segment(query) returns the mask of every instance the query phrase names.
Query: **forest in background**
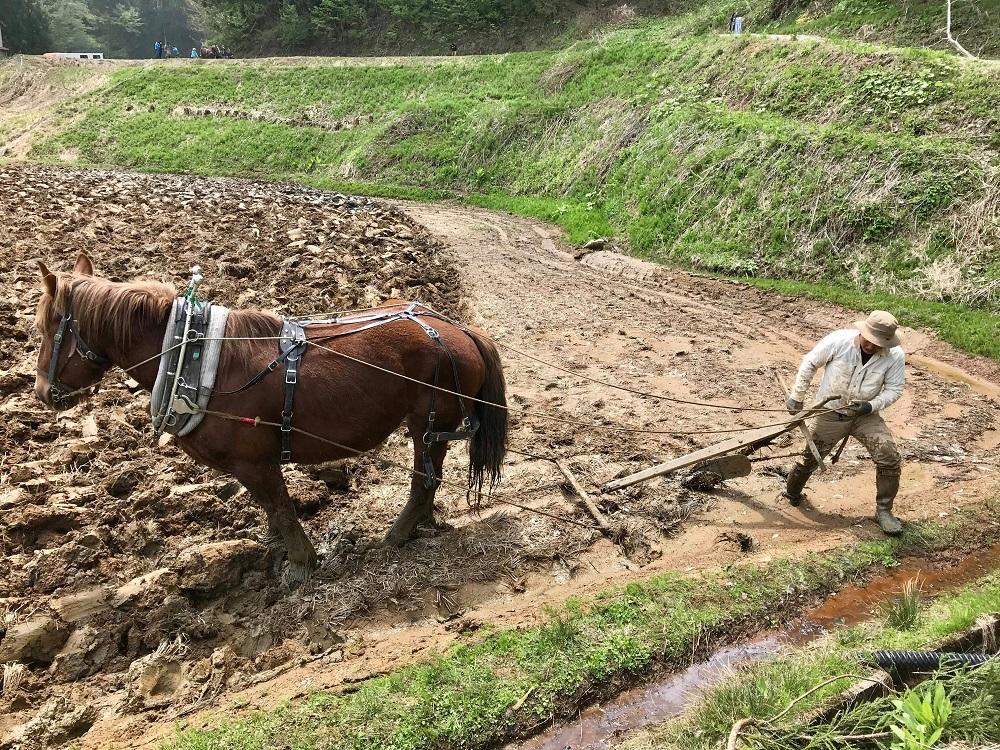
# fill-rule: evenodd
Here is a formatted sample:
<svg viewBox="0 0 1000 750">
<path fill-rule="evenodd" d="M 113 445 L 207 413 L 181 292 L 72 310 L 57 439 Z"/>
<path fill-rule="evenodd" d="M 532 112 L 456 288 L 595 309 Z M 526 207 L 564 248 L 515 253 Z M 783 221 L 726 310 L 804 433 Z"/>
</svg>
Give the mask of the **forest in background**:
<svg viewBox="0 0 1000 750">
<path fill-rule="evenodd" d="M 154 40 L 161 39 L 183 50 L 202 42 L 205 35 L 200 7 L 191 0 L 0 0 L 0 16 L 5 46 L 17 53 L 37 54 L 52 51 L 102 51 L 107 57 L 130 58 L 152 57 Z"/>
</svg>

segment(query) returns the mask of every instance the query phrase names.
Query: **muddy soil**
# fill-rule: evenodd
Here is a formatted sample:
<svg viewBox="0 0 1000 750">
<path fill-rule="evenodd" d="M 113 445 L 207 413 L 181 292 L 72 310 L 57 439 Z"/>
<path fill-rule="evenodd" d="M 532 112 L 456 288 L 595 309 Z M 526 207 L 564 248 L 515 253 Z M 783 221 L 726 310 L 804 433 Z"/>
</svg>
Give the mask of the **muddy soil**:
<svg viewBox="0 0 1000 750">
<path fill-rule="evenodd" d="M 546 604 L 660 570 L 690 570 L 835 546 L 880 533 L 870 521 L 874 474 L 861 446 L 849 445 L 838 467 L 814 480 L 809 504 L 792 510 L 777 498 L 786 457 L 760 461 L 751 476 L 729 481 L 710 493 L 684 489 L 680 477 L 663 478 L 599 501 L 613 524 L 628 524 L 627 544 L 615 546 L 593 531 L 508 506 L 496 497 L 474 512 L 456 489 L 439 492 L 439 512 L 455 529 L 422 537 L 398 551 L 377 545 L 406 495 L 409 477 L 366 458 L 327 468 L 290 467 L 288 484 L 323 559 L 316 578 L 294 592 L 282 585 L 257 541 L 264 532 L 263 516 L 237 483 L 200 467 L 171 446 L 151 446 L 147 394 L 132 394 L 116 372 L 94 400 L 56 417 L 31 396 L 38 343 L 31 322 L 39 291 L 33 257 L 65 270 L 78 250 L 91 252 L 100 272 L 118 279 L 155 278 L 182 287 L 192 263 L 205 270 L 204 296 L 234 307 L 261 307 L 299 316 L 371 305 L 388 296 L 417 298 L 484 328 L 501 342 L 570 370 L 563 373 L 504 349 L 511 404 L 534 413 L 513 413 L 512 448 L 502 492 L 526 506 L 587 522 L 552 463 L 523 453 L 566 457 L 583 484 L 593 490 L 612 477 L 725 438 L 716 434 L 649 434 L 749 427 L 774 421 L 774 412 L 737 412 L 653 401 L 586 380 L 583 376 L 677 397 L 775 409 L 784 402 L 770 368 L 790 379 L 801 353 L 819 336 L 854 319 L 841 309 L 666 270 L 604 249 L 578 258 L 543 224 L 498 214 L 446 205 L 392 204 L 256 182 L 0 166 L 0 250 L 4 258 L 0 321 L 3 464 L 0 471 L 0 663 L 10 663 L 0 702 L 0 746 L 43 747 L 74 739 L 84 747 L 148 745 L 170 732 L 178 721 L 199 725 L 320 688 L 337 688 L 396 667 L 485 624 L 510 627 L 530 622 Z M 905 331 L 912 361 L 906 395 L 887 415 L 907 458 L 899 514 L 906 520 L 938 518 L 991 495 L 1000 442 L 995 363 L 963 357 L 921 331 Z M 408 463 L 406 440 L 400 431 L 378 451 L 383 458 Z M 800 438 L 788 436 L 762 455 L 782 456 L 800 448 Z M 464 448 L 450 454 L 445 477 L 464 476 Z M 544 419 L 537 411 L 601 425 L 593 429 Z M 737 530 L 753 538 L 750 554 L 726 540 Z M 612 431 L 624 424 L 646 433 Z"/>
</svg>

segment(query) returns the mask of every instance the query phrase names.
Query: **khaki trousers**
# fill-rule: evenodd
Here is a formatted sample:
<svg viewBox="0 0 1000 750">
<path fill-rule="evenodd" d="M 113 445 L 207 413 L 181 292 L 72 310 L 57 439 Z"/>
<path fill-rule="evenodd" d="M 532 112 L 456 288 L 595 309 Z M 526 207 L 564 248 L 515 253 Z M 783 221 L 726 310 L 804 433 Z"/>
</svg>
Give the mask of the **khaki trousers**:
<svg viewBox="0 0 1000 750">
<path fill-rule="evenodd" d="M 878 414 L 865 415 L 857 418 L 830 413 L 816 418 L 810 430 L 813 441 L 821 455 L 825 457 L 843 439 L 849 435 L 858 440 L 868 451 L 875 464 L 878 488 L 877 497 L 880 507 L 886 506 L 891 509 L 902 467 L 902 459 L 889 428 Z M 798 462 L 788 476 L 787 493 L 793 497 L 799 496 L 808 479 L 819 465 L 807 444 Z"/>
<path fill-rule="evenodd" d="M 851 435 L 866 448 L 877 467 L 885 473 L 900 474 L 902 459 L 890 430 L 879 414 L 871 414 L 859 417 L 842 417 L 834 412 L 816 417 L 810 433 L 821 455 L 825 457 L 846 435 Z M 806 446 L 800 462 L 812 473 L 818 466 L 811 450 Z"/>
</svg>

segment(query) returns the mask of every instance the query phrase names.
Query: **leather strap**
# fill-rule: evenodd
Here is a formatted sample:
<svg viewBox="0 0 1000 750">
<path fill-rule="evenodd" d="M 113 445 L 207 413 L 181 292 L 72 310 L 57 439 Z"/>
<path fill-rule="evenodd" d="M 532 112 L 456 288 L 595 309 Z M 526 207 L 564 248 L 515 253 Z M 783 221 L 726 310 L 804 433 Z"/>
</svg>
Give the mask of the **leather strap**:
<svg viewBox="0 0 1000 750">
<path fill-rule="evenodd" d="M 307 347 L 307 341 L 303 326 L 292 320 L 283 320 L 279 342 L 279 354 L 277 360 L 284 362 L 283 403 L 281 429 L 281 444 L 280 463 L 287 463 L 291 461 L 292 424 L 295 389 L 298 382 L 298 373 L 302 358 Z"/>
</svg>

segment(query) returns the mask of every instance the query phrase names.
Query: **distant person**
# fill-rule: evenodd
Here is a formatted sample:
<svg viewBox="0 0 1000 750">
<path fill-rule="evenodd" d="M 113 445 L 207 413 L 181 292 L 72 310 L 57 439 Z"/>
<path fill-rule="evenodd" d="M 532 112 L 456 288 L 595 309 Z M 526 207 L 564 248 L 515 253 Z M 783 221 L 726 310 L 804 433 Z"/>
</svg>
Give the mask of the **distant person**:
<svg viewBox="0 0 1000 750">
<path fill-rule="evenodd" d="M 195 59 L 199 57 L 199 53 L 197 48 L 196 47 L 192 47 L 190 54 L 191 59 Z"/>
<path fill-rule="evenodd" d="M 452 56 L 457 55 L 458 49 L 457 44 L 453 42 L 450 46 L 450 53 Z"/>
<path fill-rule="evenodd" d="M 732 33 L 734 32 L 735 26 L 736 13 L 734 11 L 731 15 L 729 22 L 729 32 Z"/>
<path fill-rule="evenodd" d="M 158 59 L 162 59 L 163 55 L 163 44 L 161 40 L 156 40 L 153 46 L 155 55 Z"/>
<path fill-rule="evenodd" d="M 179 49 L 175 46 L 174 45 L 171 49 L 171 56 L 175 58 L 179 57 L 180 53 Z"/>
<path fill-rule="evenodd" d="M 742 34 L 743 30 L 744 23 L 744 19 L 742 15 L 736 15 L 733 19 L 733 32 L 736 36 Z"/>
<path fill-rule="evenodd" d="M 806 392 L 816 371 L 823 367 L 824 373 L 816 400 L 821 401 L 831 396 L 836 396 L 816 418 L 810 431 L 811 439 L 822 457 L 842 440 L 853 437 L 867 449 L 876 466 L 876 521 L 886 535 L 898 535 L 903 528 L 892 512 L 900 481 L 902 458 L 891 433 L 880 413 L 899 399 L 903 392 L 905 355 L 897 331 L 897 319 L 888 312 L 875 310 L 864 320 L 855 322 L 853 327 L 836 331 L 826 336 L 804 357 L 786 405 L 791 414 L 801 413 Z M 808 445 L 788 476 L 784 497 L 795 507 L 802 503 L 804 485 L 819 464 Z"/>
</svg>

